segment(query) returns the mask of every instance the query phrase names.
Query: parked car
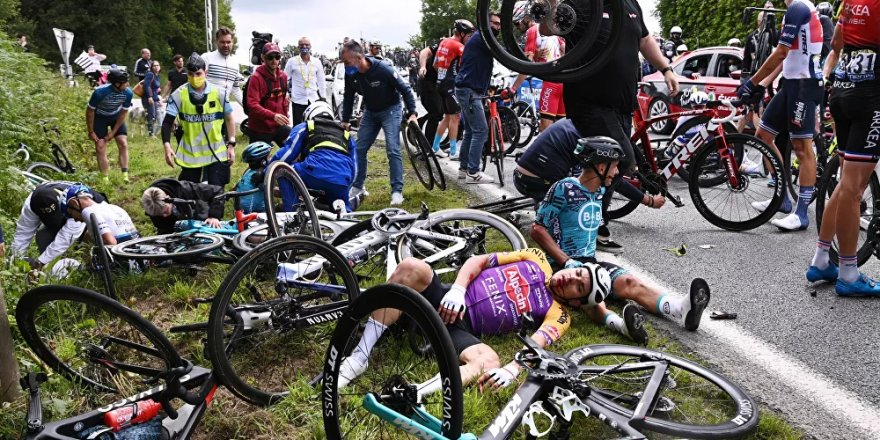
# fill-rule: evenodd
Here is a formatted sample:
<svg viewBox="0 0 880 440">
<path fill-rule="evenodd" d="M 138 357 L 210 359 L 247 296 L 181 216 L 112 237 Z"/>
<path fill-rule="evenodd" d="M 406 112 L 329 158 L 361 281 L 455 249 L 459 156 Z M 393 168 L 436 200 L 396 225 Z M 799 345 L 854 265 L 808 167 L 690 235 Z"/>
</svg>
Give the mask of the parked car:
<svg viewBox="0 0 880 440">
<path fill-rule="evenodd" d="M 681 90 L 689 90 L 695 89 L 714 95 L 715 99 L 734 96 L 739 86 L 743 53 L 741 48 L 725 47 L 704 48 L 684 53 L 670 65 L 678 78 Z M 681 105 L 681 94 L 670 98 L 663 76 L 659 71 L 644 77 L 637 97 L 640 111 L 645 118 L 683 111 L 688 107 Z M 671 119 L 653 124 L 650 130 L 662 134 L 670 134 L 678 121 Z"/>
</svg>

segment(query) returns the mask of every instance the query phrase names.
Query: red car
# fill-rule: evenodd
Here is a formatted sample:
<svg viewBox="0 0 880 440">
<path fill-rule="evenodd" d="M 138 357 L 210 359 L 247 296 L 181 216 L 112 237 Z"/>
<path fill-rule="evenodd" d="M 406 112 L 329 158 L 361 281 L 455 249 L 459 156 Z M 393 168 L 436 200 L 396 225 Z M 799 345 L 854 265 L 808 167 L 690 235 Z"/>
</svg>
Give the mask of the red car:
<svg viewBox="0 0 880 440">
<path fill-rule="evenodd" d="M 740 84 L 740 76 L 743 53 L 742 48 L 728 47 L 710 47 L 687 52 L 672 62 L 671 66 L 678 77 L 681 91 L 690 90 L 694 87 L 709 94 L 714 93 L 716 100 L 722 97 L 735 97 L 736 91 Z M 640 111 L 645 118 L 681 111 L 686 108 L 681 105 L 681 94 L 670 98 L 663 76 L 659 71 L 643 77 L 642 83 L 648 83 L 640 87 L 637 97 Z M 651 130 L 661 134 L 670 134 L 677 122 L 670 119 L 652 125 Z"/>
</svg>

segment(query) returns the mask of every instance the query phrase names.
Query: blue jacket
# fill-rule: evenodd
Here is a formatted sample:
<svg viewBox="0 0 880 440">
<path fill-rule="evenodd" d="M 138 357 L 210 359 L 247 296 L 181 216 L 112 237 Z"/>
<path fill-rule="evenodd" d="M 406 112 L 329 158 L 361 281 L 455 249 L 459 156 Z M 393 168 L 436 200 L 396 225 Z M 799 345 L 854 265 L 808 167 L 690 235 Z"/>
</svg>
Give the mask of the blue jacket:
<svg viewBox="0 0 880 440">
<path fill-rule="evenodd" d="M 481 94 L 485 94 L 488 89 L 494 65 L 494 58 L 491 52 L 485 43 L 479 31 L 476 31 L 466 44 L 461 58 L 459 70 L 454 84 L 458 88 L 469 88 Z"/>
<path fill-rule="evenodd" d="M 368 56 L 365 58 L 371 63 L 368 71 L 364 73 L 357 72 L 353 75 L 346 74 L 346 85 L 344 95 L 342 120 L 347 121 L 351 118 L 355 91 L 360 92 L 363 96 L 366 109 L 372 112 L 379 112 L 399 104 L 401 95 L 409 112 L 416 112 L 415 98 L 409 84 L 403 81 L 392 65 L 384 60 Z"/>
<path fill-rule="evenodd" d="M 353 136 L 350 136 L 348 141 L 349 155 L 346 156 L 338 152 L 327 149 L 318 149 L 310 152 L 306 158 L 298 168 L 307 172 L 314 178 L 338 185 L 351 185 L 357 172 L 356 149 Z M 281 160 L 291 165 L 296 163 L 306 143 L 306 139 L 308 135 L 306 121 L 294 127 L 289 137 L 282 147 L 273 156 L 269 163 Z"/>
<path fill-rule="evenodd" d="M 159 97 L 159 93 L 161 88 L 160 81 L 160 77 L 152 72 L 153 71 L 148 71 L 144 78 L 144 86 L 143 84 L 144 91 L 143 98 L 154 98 L 154 100 Z"/>
</svg>

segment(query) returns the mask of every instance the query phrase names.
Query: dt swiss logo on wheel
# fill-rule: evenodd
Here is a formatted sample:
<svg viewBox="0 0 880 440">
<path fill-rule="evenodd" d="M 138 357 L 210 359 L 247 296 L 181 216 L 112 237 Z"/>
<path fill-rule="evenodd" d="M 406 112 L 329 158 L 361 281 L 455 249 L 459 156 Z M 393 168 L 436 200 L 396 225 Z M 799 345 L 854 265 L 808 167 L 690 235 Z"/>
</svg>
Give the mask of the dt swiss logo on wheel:
<svg viewBox="0 0 880 440">
<path fill-rule="evenodd" d="M 507 296 L 515 306 L 517 311 L 520 315 L 532 310 L 529 297 L 530 295 L 530 286 L 522 275 L 518 267 L 512 266 L 503 270 L 504 278 L 504 289 Z"/>
</svg>

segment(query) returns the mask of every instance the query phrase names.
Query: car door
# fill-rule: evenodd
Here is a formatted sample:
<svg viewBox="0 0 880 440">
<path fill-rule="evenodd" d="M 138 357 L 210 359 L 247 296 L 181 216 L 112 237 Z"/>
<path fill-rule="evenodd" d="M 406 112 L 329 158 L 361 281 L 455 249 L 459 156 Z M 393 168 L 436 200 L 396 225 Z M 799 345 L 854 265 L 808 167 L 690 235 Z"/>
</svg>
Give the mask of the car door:
<svg viewBox="0 0 880 440">
<path fill-rule="evenodd" d="M 706 79 L 706 93 L 715 93 L 716 97 L 728 97 L 735 96 L 740 81 L 731 77 L 732 72 L 741 70 L 742 63 L 742 59 L 739 55 L 732 53 L 719 53 L 716 57 L 714 63 L 712 76 Z"/>
</svg>

